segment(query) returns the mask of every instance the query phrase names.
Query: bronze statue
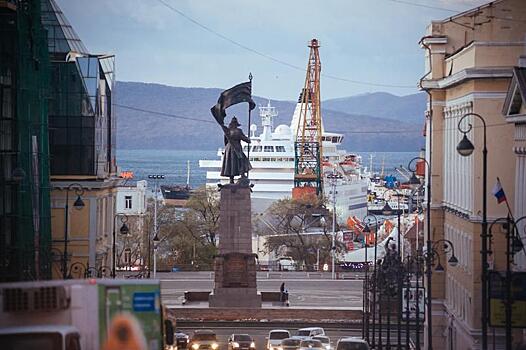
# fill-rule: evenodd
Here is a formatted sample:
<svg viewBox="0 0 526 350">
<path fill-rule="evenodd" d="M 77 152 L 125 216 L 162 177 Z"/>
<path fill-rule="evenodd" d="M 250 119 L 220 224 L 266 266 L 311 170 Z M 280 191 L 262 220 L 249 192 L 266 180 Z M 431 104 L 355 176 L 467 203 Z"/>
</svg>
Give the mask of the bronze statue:
<svg viewBox="0 0 526 350">
<path fill-rule="evenodd" d="M 225 146 L 221 171 L 221 176 L 225 176 L 230 178 L 230 183 L 234 183 L 234 177 L 239 176 L 246 177 L 248 172 L 252 168 L 249 160 L 244 153 L 241 145 L 241 141 L 244 141 L 250 144 L 250 140 L 239 127 L 240 125 L 235 115 L 230 122 L 228 127 L 220 124 L 223 130 L 225 137 Z"/>
</svg>

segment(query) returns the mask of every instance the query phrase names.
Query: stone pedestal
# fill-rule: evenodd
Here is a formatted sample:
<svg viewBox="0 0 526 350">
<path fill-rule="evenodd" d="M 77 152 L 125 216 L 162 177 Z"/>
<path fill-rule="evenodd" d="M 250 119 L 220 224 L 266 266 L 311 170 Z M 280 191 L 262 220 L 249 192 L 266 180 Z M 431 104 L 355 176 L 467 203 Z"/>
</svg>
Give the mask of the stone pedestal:
<svg viewBox="0 0 526 350">
<path fill-rule="evenodd" d="M 252 253 L 251 214 L 250 187 L 246 184 L 229 184 L 222 187 L 220 193 L 219 242 L 219 253 L 215 260 L 215 281 L 213 293 L 209 296 L 209 307 L 261 307 L 261 295 L 257 293 L 256 276 L 256 255 Z"/>
</svg>

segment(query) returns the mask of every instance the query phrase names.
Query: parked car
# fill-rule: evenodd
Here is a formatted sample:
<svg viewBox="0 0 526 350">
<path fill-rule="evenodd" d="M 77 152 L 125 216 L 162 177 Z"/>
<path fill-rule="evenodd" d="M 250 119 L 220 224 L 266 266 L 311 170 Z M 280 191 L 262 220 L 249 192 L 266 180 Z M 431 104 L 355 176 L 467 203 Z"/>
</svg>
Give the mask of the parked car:
<svg viewBox="0 0 526 350">
<path fill-rule="evenodd" d="M 300 339 L 296 337 L 292 337 L 292 338 L 283 339 L 281 342 L 281 344 L 282 350 L 298 350 L 301 342 L 301 339 Z"/>
<path fill-rule="evenodd" d="M 324 335 L 316 335 L 318 336 L 314 336 L 312 339 L 320 340 L 323 346 L 326 350 L 331 350 L 331 347 L 330 338 Z"/>
<path fill-rule="evenodd" d="M 253 339 L 250 335 L 246 334 L 232 334 L 228 339 L 228 350 L 255 350 L 256 346 L 256 345 Z"/>
<path fill-rule="evenodd" d="M 297 270 L 295 261 L 290 257 L 280 257 L 278 261 L 280 271 L 295 271 Z"/>
<path fill-rule="evenodd" d="M 187 349 L 188 347 L 189 340 L 189 336 L 186 334 L 178 330 L 176 330 L 175 333 L 177 349 L 179 350 L 182 349 Z"/>
<path fill-rule="evenodd" d="M 306 339 L 311 338 L 318 335 L 325 335 L 324 329 L 320 327 L 309 327 L 307 328 L 298 329 L 296 333 L 296 337 L 303 339 Z"/>
<path fill-rule="evenodd" d="M 299 350 L 325 350 L 321 342 L 321 341 L 313 339 L 310 339 L 306 340 L 302 340 L 300 344 Z"/>
<path fill-rule="evenodd" d="M 336 348 L 336 350 L 370 350 L 368 343 L 364 340 L 360 338 L 352 337 L 347 337 L 345 338 L 341 338 L 338 342 Z"/>
<path fill-rule="evenodd" d="M 283 339 L 291 338 L 290 337 L 290 332 L 287 330 L 278 329 L 276 330 L 271 330 L 267 338 L 267 344 L 266 349 L 269 350 L 283 350 L 281 347 L 281 343 Z"/>
<path fill-rule="evenodd" d="M 217 350 L 219 347 L 219 345 L 215 331 L 205 329 L 195 330 L 189 344 L 190 350 Z"/>
</svg>

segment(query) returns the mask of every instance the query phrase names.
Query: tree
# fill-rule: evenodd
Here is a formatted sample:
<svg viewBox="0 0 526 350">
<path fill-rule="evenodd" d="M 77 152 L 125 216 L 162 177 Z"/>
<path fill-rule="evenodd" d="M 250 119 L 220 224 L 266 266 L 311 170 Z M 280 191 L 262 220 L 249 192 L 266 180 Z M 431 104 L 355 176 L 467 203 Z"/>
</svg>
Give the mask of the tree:
<svg viewBox="0 0 526 350">
<path fill-rule="evenodd" d="M 332 216 L 329 211 L 324 205 L 324 201 L 314 198 L 294 199 L 286 198 L 273 203 L 266 212 L 265 216 L 259 216 L 254 228 L 256 233 L 263 236 L 268 236 L 264 246 L 269 252 L 273 252 L 278 256 L 282 256 L 286 255 L 290 256 L 302 265 L 310 266 L 314 264 L 316 260 L 318 249 L 322 261 L 329 255 L 332 244 L 332 239 L 331 235 L 327 233 L 326 227 L 333 224 L 331 222 Z M 309 232 L 322 232 L 322 236 L 305 234 Z M 341 250 L 341 244 L 337 243 L 336 248 Z"/>
</svg>

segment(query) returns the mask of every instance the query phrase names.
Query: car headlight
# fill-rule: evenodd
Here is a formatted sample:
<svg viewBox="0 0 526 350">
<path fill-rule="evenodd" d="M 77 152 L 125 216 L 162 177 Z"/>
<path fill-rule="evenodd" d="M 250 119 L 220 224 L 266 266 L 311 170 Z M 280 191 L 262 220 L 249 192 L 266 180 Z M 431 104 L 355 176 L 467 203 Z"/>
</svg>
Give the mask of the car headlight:
<svg viewBox="0 0 526 350">
<path fill-rule="evenodd" d="M 219 347 L 217 343 L 212 343 L 211 347 L 212 347 L 213 350 L 218 349 L 218 347 Z"/>
<path fill-rule="evenodd" d="M 239 343 L 235 342 L 233 342 L 232 345 L 233 348 L 238 348 L 239 347 Z"/>
<path fill-rule="evenodd" d="M 250 344 L 250 348 L 255 348 L 256 347 L 255 342 L 251 342 Z"/>
<path fill-rule="evenodd" d="M 328 350 L 331 348 L 330 345 L 326 345 L 325 348 Z"/>
<path fill-rule="evenodd" d="M 192 343 L 192 349 L 197 350 L 199 349 L 199 344 L 198 343 L 194 343 L 193 345 Z"/>
</svg>

